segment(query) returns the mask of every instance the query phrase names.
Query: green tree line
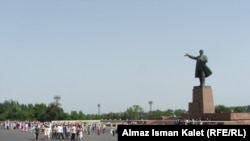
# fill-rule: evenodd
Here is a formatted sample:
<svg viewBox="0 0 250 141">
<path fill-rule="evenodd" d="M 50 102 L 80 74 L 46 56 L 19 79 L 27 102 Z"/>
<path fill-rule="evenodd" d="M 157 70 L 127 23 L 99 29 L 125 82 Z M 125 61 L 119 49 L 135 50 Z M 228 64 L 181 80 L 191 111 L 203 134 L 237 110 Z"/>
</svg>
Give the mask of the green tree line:
<svg viewBox="0 0 250 141">
<path fill-rule="evenodd" d="M 12 100 L 7 100 L 0 104 L 0 120 L 36 120 L 41 121 L 64 120 L 119 120 L 145 120 L 151 118 L 164 116 L 173 117 L 179 117 L 188 111 L 181 109 L 172 110 L 174 109 L 168 109 L 164 111 L 158 109 L 148 112 L 144 111 L 142 107 L 138 105 L 133 105 L 122 112 L 117 113 L 109 112 L 111 113 L 95 114 L 87 114 L 82 111 L 76 111 L 72 110 L 70 113 L 64 112 L 63 108 L 60 107 L 60 104 L 56 103 L 51 103 L 47 105 L 43 103 L 37 104 L 20 104 L 19 102 Z M 229 107 L 222 105 L 218 105 L 214 107 L 216 113 L 228 113 L 233 112 L 237 113 L 250 112 L 250 105 L 246 106 L 239 106 Z"/>
</svg>

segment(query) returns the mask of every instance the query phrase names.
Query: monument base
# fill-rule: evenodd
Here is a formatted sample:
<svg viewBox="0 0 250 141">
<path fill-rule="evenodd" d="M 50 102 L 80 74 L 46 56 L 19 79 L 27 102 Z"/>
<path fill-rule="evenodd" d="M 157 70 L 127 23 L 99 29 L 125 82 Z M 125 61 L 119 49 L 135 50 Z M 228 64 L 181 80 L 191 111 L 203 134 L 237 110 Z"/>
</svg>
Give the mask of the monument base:
<svg viewBox="0 0 250 141">
<path fill-rule="evenodd" d="M 193 89 L 193 101 L 189 103 L 189 108 L 188 112 L 193 114 L 200 113 L 198 114 L 205 113 L 215 113 L 215 109 L 214 105 L 213 98 L 212 90 L 210 86 L 202 86 L 204 87 L 199 86 L 195 86 Z"/>
<path fill-rule="evenodd" d="M 215 109 L 214 104 L 212 90 L 210 86 L 195 86 L 193 89 L 193 93 L 192 102 L 190 102 L 188 106 L 189 106 L 188 113 L 184 114 L 181 115 L 181 119 L 183 120 L 185 119 L 199 121 L 205 122 L 207 124 L 212 124 L 217 123 L 215 124 L 232 125 L 250 125 L 250 113 L 215 113 Z"/>
</svg>

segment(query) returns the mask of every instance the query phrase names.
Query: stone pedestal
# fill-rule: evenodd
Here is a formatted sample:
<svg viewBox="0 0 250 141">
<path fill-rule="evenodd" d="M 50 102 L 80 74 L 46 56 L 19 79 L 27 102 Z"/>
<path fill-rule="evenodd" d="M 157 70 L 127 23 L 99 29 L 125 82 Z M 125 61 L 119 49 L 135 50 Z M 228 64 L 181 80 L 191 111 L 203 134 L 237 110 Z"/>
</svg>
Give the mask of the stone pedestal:
<svg viewBox="0 0 250 141">
<path fill-rule="evenodd" d="M 201 113 L 201 114 L 206 113 L 215 113 L 215 109 L 214 104 L 212 90 L 210 86 L 198 87 L 200 86 L 193 88 L 193 101 L 189 103 L 189 112 L 190 114 L 194 114 Z"/>
</svg>

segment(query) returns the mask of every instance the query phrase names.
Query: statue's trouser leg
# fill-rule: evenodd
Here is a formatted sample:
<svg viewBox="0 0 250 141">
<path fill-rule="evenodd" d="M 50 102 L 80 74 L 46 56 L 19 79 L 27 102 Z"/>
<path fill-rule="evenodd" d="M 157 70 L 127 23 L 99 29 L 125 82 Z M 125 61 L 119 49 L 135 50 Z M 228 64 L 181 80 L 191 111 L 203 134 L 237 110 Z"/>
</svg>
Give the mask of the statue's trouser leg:
<svg viewBox="0 0 250 141">
<path fill-rule="evenodd" d="M 200 78 L 200 84 L 201 86 L 205 86 L 205 73 L 203 71 L 199 74 L 201 75 Z"/>
</svg>

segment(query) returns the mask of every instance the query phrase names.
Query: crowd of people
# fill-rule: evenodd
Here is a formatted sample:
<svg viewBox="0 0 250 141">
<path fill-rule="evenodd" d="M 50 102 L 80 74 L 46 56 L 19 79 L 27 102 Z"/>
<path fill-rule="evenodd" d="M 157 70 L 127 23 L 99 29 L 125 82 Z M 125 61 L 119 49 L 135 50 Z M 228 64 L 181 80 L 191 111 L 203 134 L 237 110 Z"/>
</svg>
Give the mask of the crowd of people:
<svg viewBox="0 0 250 141">
<path fill-rule="evenodd" d="M 84 135 L 90 135 L 94 134 L 99 136 L 105 134 L 109 134 L 114 137 L 117 132 L 117 124 L 112 124 L 108 127 L 105 123 L 99 122 L 74 122 L 70 121 L 58 122 L 50 122 L 30 121 L 10 121 L 6 120 L 8 121 L 0 121 L 0 129 L 7 130 L 18 130 L 22 132 L 32 132 L 34 135 L 34 139 L 37 140 L 40 138 L 44 138 L 46 140 L 62 140 L 66 139 L 71 141 L 75 141 L 78 140 L 82 141 L 84 137 Z"/>
</svg>

